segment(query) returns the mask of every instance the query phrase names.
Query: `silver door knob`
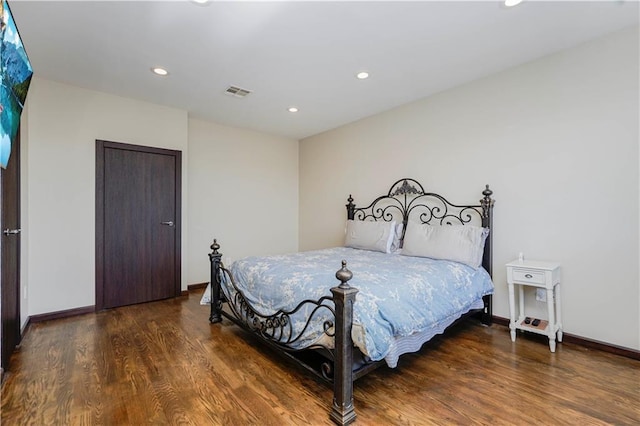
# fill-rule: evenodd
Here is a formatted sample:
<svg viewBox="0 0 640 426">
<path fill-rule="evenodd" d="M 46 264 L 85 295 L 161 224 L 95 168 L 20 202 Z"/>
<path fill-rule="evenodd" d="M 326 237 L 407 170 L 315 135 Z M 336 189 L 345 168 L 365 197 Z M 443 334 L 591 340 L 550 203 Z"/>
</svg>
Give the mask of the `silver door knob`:
<svg viewBox="0 0 640 426">
<path fill-rule="evenodd" d="M 163 225 L 164 225 L 172 227 L 174 226 L 174 222 L 172 221 L 164 221 L 160 223 Z"/>
<path fill-rule="evenodd" d="M 11 229 L 5 229 L 4 231 L 3 229 L 3 234 L 7 236 L 11 235 L 15 235 L 20 233 L 21 231 L 21 229 L 15 229 L 9 230 Z"/>
</svg>

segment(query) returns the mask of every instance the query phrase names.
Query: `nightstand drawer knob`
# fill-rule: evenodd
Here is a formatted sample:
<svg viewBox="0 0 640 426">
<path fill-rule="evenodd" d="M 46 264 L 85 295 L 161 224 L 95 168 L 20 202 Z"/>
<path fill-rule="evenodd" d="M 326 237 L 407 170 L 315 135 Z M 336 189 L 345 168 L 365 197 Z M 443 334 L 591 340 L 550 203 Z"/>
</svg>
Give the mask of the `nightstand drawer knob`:
<svg viewBox="0 0 640 426">
<path fill-rule="evenodd" d="M 525 278 L 531 279 L 532 277 L 533 279 L 533 275 L 529 274 L 525 274 Z"/>
</svg>

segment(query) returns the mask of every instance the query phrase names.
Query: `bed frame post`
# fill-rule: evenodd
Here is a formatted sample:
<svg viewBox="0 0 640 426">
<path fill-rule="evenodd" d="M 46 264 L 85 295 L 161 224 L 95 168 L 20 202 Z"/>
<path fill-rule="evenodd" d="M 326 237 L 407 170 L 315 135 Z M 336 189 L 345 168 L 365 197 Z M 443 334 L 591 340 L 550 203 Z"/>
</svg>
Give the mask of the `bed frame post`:
<svg viewBox="0 0 640 426">
<path fill-rule="evenodd" d="M 490 229 L 485 245 L 482 265 L 492 278 L 493 243 L 492 242 L 494 233 L 492 212 L 495 201 L 491 197 L 493 191 L 489 189 L 488 183 L 482 193 L 484 196 L 480 201 L 482 208 L 482 226 Z M 481 322 L 486 325 L 492 325 L 492 295 L 483 296 L 484 308 L 481 317 Z"/>
<path fill-rule="evenodd" d="M 347 283 L 352 277 L 352 273 L 346 268 L 346 261 L 342 260 L 342 267 L 336 274 L 336 278 L 342 282 L 339 286 L 331 288 L 335 305 L 335 341 L 334 380 L 334 396 L 330 418 L 339 425 L 346 425 L 354 421 L 356 417 L 353 402 L 353 346 L 351 333 L 353 318 L 353 306 L 358 290 Z"/>
<path fill-rule="evenodd" d="M 351 193 L 348 199 L 348 204 L 345 205 L 347 210 L 347 219 L 350 220 L 354 220 L 355 218 L 355 209 L 356 205 L 353 203 L 354 199 L 353 200 Z"/>
<path fill-rule="evenodd" d="M 214 239 L 213 244 L 209 247 L 213 250 L 209 255 L 211 266 L 211 279 L 210 283 L 211 287 L 211 300 L 210 305 L 211 311 L 209 319 L 210 323 L 217 323 L 222 321 L 222 301 L 220 297 L 221 262 L 222 254 L 218 252 L 220 245 L 218 244 L 216 239 Z"/>
</svg>

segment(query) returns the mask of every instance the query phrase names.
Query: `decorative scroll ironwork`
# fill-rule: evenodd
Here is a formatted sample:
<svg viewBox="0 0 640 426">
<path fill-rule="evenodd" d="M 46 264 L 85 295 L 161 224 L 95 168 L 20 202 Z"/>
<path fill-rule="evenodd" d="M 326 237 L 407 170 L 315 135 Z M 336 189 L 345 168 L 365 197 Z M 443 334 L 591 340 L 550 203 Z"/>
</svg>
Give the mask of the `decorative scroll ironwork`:
<svg viewBox="0 0 640 426">
<path fill-rule="evenodd" d="M 388 196 L 394 197 L 400 195 L 405 195 L 409 194 L 422 195 L 424 194 L 424 190 L 421 185 L 416 180 L 405 178 L 407 179 L 402 179 L 402 184 L 398 186 L 399 181 L 391 187 Z M 416 188 L 416 186 L 409 183 L 409 181 L 414 182 L 420 189 Z M 393 189 L 395 186 L 397 190 L 393 191 Z"/>
<path fill-rule="evenodd" d="M 230 271 L 220 262 L 219 270 L 221 283 L 223 279 L 233 286 L 235 293 L 231 299 L 227 293 L 228 306 L 234 317 L 245 325 L 250 331 L 254 332 L 269 342 L 278 346 L 287 351 L 293 352 L 297 351 L 291 347 L 302 338 L 312 322 L 322 310 L 329 311 L 330 318 L 335 318 L 335 311 L 333 307 L 333 298 L 329 296 L 324 296 L 317 300 L 304 300 L 291 310 L 279 310 L 273 314 L 269 315 L 262 314 L 253 308 L 237 285 Z M 313 306 L 312 310 L 301 329 L 295 330 L 290 317 L 307 306 Z M 329 337 L 334 338 L 334 320 L 325 320 L 323 324 L 324 333 Z M 325 348 L 332 354 L 332 348 L 319 344 L 314 344 L 312 348 Z"/>
<path fill-rule="evenodd" d="M 369 205 L 365 207 L 356 207 L 351 195 L 348 200 L 347 209 L 349 219 L 366 220 L 376 221 L 381 220 L 389 222 L 395 220 L 403 224 L 403 237 L 408 221 L 412 219 L 424 224 L 468 224 L 476 222 L 480 225 L 485 226 L 485 219 L 489 214 L 494 202 L 491 198 L 492 192 L 487 186 L 483 193 L 484 197 L 478 205 L 458 205 L 450 202 L 439 194 L 425 192 L 421 184 L 413 179 L 405 178 L 399 180 L 392 185 L 387 194 L 377 198 Z"/>
<path fill-rule="evenodd" d="M 334 364 L 331 362 L 323 362 L 321 365 L 321 374 L 323 378 L 330 381 L 333 380 L 334 370 Z"/>
</svg>

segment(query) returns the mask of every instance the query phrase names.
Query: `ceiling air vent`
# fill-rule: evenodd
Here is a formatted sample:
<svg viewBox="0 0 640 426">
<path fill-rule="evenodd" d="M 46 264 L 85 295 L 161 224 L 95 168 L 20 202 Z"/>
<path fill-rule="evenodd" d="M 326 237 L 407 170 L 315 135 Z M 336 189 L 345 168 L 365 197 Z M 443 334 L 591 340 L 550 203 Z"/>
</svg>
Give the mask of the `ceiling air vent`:
<svg viewBox="0 0 640 426">
<path fill-rule="evenodd" d="M 241 88 L 234 86 L 230 86 L 226 89 L 225 93 L 235 97 L 242 98 L 246 96 L 251 93 L 251 91 L 246 89 Z"/>
</svg>

